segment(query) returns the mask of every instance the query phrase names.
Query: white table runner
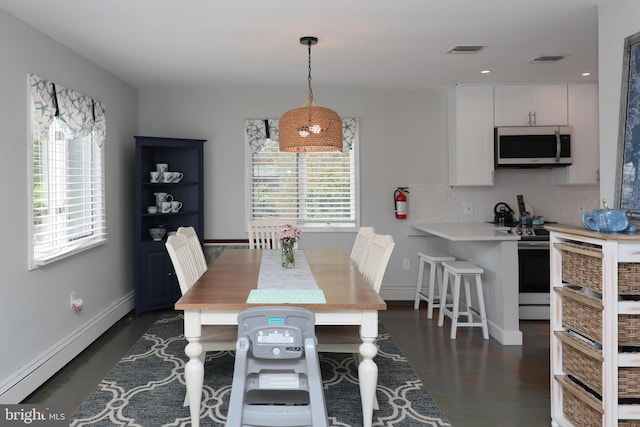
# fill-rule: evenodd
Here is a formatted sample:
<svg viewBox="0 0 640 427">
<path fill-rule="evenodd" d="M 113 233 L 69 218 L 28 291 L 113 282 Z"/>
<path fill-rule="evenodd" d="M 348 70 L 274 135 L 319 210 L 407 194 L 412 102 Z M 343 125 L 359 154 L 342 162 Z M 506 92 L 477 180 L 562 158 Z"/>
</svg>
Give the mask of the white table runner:
<svg viewBox="0 0 640 427">
<path fill-rule="evenodd" d="M 325 304 L 326 300 L 323 291 L 319 289 L 311 271 L 307 260 L 302 250 L 295 250 L 295 268 L 282 268 L 282 250 L 263 250 L 257 289 L 251 290 L 247 299 L 247 303 L 264 304 Z"/>
<path fill-rule="evenodd" d="M 303 250 L 295 250 L 295 268 L 282 268 L 282 254 L 281 250 L 263 250 L 257 289 L 285 289 L 308 290 L 319 289 L 314 278 Z"/>
</svg>

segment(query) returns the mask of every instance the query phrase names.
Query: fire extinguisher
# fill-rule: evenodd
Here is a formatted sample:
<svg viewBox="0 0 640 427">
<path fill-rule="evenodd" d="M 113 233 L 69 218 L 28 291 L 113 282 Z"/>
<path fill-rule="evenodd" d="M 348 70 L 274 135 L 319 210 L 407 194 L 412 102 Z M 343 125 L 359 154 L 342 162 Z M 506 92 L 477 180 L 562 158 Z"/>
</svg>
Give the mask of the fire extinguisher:
<svg viewBox="0 0 640 427">
<path fill-rule="evenodd" d="M 407 219 L 407 201 L 408 187 L 398 187 L 394 193 L 394 205 L 395 215 L 397 219 Z"/>
</svg>

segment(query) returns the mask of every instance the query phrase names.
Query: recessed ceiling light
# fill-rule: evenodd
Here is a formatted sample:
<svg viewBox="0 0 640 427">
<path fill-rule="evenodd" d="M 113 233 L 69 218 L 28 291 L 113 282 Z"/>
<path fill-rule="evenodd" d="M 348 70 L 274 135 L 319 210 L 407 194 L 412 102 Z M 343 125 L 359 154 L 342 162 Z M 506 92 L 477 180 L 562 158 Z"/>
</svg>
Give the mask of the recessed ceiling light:
<svg viewBox="0 0 640 427">
<path fill-rule="evenodd" d="M 592 74 L 589 72 L 585 72 L 581 74 L 582 76 L 587 77 L 585 76 L 589 76 Z"/>
<path fill-rule="evenodd" d="M 487 74 L 491 73 L 491 70 L 487 69 L 483 70 L 480 72 L 483 74 Z"/>
</svg>

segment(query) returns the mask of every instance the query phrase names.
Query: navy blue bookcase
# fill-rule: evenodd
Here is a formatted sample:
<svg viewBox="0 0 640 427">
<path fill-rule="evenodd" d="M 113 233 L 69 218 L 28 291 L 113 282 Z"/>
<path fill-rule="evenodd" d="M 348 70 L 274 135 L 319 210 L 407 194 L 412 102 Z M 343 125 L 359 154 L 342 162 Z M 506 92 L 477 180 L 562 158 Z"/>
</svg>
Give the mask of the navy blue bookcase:
<svg viewBox="0 0 640 427">
<path fill-rule="evenodd" d="M 205 140 L 140 136 L 135 136 L 136 151 L 135 158 L 135 217 L 136 277 L 136 315 L 149 311 L 170 308 L 181 295 L 176 276 L 165 246 L 167 235 L 160 241 L 154 241 L 149 233 L 150 228 L 163 225 L 168 233 L 176 230 L 181 226 L 193 226 L 201 240 L 204 239 L 203 147 Z M 154 194 L 161 192 L 168 193 L 184 204 L 177 213 L 147 213 L 147 207 L 156 205 L 156 198 Z M 156 163 L 167 163 L 169 171 L 183 172 L 184 176 L 181 181 L 176 183 L 150 183 L 150 172 L 156 170 Z"/>
</svg>

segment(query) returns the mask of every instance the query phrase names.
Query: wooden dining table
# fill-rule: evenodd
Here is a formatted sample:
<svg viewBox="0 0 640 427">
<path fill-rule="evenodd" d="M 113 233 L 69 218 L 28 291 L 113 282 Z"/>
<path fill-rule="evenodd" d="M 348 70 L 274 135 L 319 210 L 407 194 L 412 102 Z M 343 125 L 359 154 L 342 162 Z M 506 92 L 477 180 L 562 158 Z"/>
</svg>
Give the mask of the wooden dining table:
<svg viewBox="0 0 640 427">
<path fill-rule="evenodd" d="M 184 332 L 187 342 L 185 352 L 189 359 L 185 367 L 185 379 L 192 426 L 199 427 L 204 371 L 204 366 L 199 357 L 203 350 L 200 340 L 202 325 L 236 325 L 238 313 L 255 305 L 287 305 L 283 304 L 246 303 L 251 291 L 257 289 L 263 251 L 255 249 L 226 249 L 209 267 L 199 279 L 175 304 L 175 310 L 184 311 Z M 358 367 L 359 384 L 362 406 L 363 426 L 371 427 L 378 374 L 378 368 L 373 359 L 379 351 L 375 342 L 378 335 L 378 312 L 386 309 L 386 303 L 370 285 L 357 266 L 342 249 L 307 249 L 303 251 L 318 288 L 323 291 L 326 303 L 295 303 L 290 305 L 305 308 L 314 312 L 317 325 L 359 325 L 362 344 L 359 349 L 361 361 Z M 293 290 L 296 285 L 294 279 L 289 285 Z"/>
</svg>

